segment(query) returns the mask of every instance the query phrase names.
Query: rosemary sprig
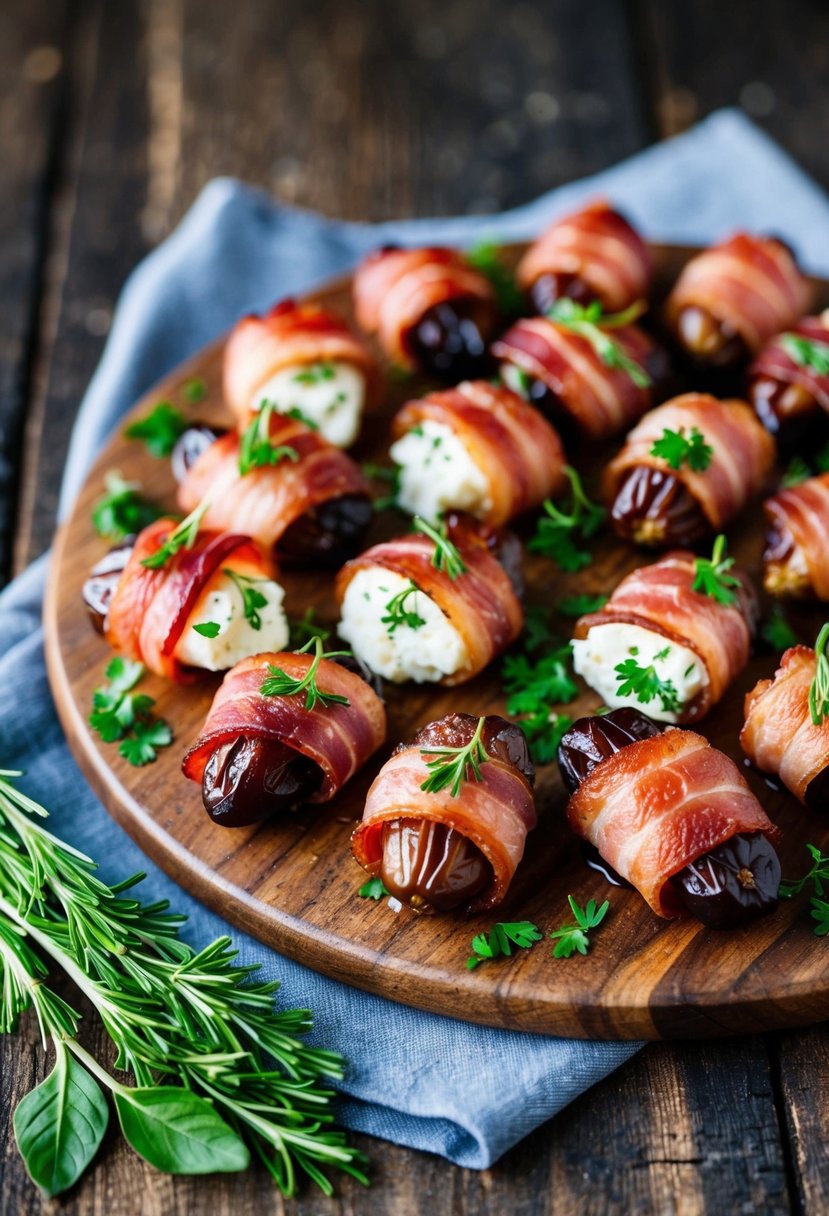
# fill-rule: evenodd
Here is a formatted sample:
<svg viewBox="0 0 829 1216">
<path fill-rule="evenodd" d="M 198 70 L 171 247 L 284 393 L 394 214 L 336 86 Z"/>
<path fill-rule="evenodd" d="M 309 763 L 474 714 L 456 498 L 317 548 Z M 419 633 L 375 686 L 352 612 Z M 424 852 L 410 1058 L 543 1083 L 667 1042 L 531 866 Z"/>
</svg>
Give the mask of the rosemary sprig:
<svg viewBox="0 0 829 1216">
<path fill-rule="evenodd" d="M 485 720 L 484 716 L 479 718 L 475 732 L 467 745 L 459 748 L 442 748 L 436 747 L 420 748 L 421 757 L 433 756 L 433 759 L 426 761 L 426 766 L 430 771 L 430 776 L 419 786 L 423 791 L 429 793 L 437 793 L 450 786 L 450 794 L 453 798 L 458 796 L 462 783 L 466 780 L 474 780 L 478 782 L 482 780 L 481 766 L 490 759 L 483 745 L 482 738 Z"/>
<path fill-rule="evenodd" d="M 829 643 L 829 621 L 823 625 L 815 644 L 816 662 L 816 672 L 809 688 L 808 702 L 811 720 L 814 725 L 821 725 L 829 715 L 829 658 L 825 652 Z"/>
<path fill-rule="evenodd" d="M 324 709 L 333 704 L 349 705 L 349 699 L 342 695 L 324 692 L 317 685 L 317 671 L 322 660 L 352 655 L 350 650 L 323 652 L 323 639 L 317 634 L 295 653 L 300 654 L 307 653 L 313 648 L 315 656 L 305 675 L 299 679 L 291 677 L 283 670 L 273 665 L 268 665 L 269 675 L 259 688 L 263 696 L 285 696 L 305 693 L 305 709 L 312 710 L 318 702 Z"/>
<path fill-rule="evenodd" d="M 289 445 L 276 445 L 271 442 L 269 432 L 272 415 L 276 412 L 276 406 L 274 402 L 266 400 L 241 436 L 239 452 L 239 474 L 245 476 L 257 467 L 277 466 L 284 458 L 296 464 L 299 460 L 299 455 L 295 448 Z"/>
<path fill-rule="evenodd" d="M 467 572 L 467 567 L 462 558 L 458 549 L 449 538 L 447 523 L 443 518 L 436 529 L 420 516 L 414 516 L 412 523 L 413 530 L 422 533 L 434 542 L 435 547 L 430 563 L 439 571 L 445 573 L 450 580 L 454 581 Z"/>
<path fill-rule="evenodd" d="M 632 324 L 646 308 L 644 301 L 638 301 L 622 312 L 605 315 L 601 303 L 597 302 L 584 306 L 566 297 L 561 297 L 554 302 L 547 315 L 550 319 L 577 334 L 589 342 L 605 366 L 625 372 L 638 388 L 648 388 L 653 381 L 645 369 L 628 355 L 619 341 L 613 338 L 607 331 Z"/>
<path fill-rule="evenodd" d="M 202 520 L 209 509 L 210 504 L 205 501 L 198 506 L 169 533 L 163 544 L 158 550 L 142 560 L 141 564 L 148 568 L 160 568 L 172 557 L 182 549 L 191 549 L 195 543 L 200 529 Z"/>
</svg>

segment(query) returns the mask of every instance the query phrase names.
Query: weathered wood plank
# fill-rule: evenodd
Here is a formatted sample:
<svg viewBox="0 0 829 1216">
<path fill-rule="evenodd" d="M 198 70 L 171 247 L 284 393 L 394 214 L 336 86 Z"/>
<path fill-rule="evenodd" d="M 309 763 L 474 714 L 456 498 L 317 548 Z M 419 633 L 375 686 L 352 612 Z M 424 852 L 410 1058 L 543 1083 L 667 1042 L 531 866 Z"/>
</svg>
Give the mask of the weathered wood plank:
<svg viewBox="0 0 829 1216">
<path fill-rule="evenodd" d="M 829 1211 L 829 1102 L 826 1095 L 825 1078 L 829 1069 L 829 1028 L 822 1026 L 806 1033 L 775 1036 L 773 1047 L 779 1064 L 780 1090 L 786 1127 L 791 1146 L 792 1161 L 801 1210 L 806 1213 Z"/>
</svg>

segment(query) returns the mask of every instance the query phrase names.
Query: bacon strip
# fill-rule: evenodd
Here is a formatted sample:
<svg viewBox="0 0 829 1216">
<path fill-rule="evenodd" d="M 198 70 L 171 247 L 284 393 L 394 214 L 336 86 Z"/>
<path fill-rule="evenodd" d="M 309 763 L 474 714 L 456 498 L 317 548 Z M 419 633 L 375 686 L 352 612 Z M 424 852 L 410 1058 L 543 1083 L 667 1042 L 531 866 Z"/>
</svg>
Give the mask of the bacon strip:
<svg viewBox="0 0 829 1216">
<path fill-rule="evenodd" d="M 695 576 L 695 555 L 685 551 L 674 551 L 655 563 L 635 570 L 621 581 L 602 610 L 581 617 L 575 624 L 575 638 L 584 639 L 593 627 L 609 623 L 638 625 L 692 650 L 704 663 L 709 681 L 693 700 L 683 707 L 679 722 L 697 721 L 720 699 L 748 662 L 756 605 L 754 594 L 746 578 L 741 577 L 737 603 L 731 607 L 692 589 Z"/>
<path fill-rule="evenodd" d="M 335 586 L 338 603 L 342 604 L 348 585 L 358 570 L 381 567 L 409 579 L 440 608 L 463 639 L 467 656 L 467 665 L 439 681 L 449 687 L 465 682 L 482 670 L 517 637 L 523 626 L 522 606 L 504 569 L 488 550 L 486 540 L 472 528 L 460 523 L 449 529 L 450 538 L 457 548 L 467 568 L 466 572 L 454 580 L 431 564 L 436 546 L 427 536 L 412 534 L 373 546 L 356 558 L 346 563 L 337 575 Z"/>
<path fill-rule="evenodd" d="M 520 287 L 527 292 L 542 275 L 555 273 L 576 275 L 587 285 L 608 312 L 619 311 L 648 295 L 653 271 L 652 261 L 648 248 L 629 222 L 604 199 L 598 199 L 577 212 L 557 220 L 530 246 L 517 267 L 516 276 Z"/>
<path fill-rule="evenodd" d="M 608 499 L 613 501 L 628 471 L 640 467 L 649 467 L 669 472 L 682 482 L 699 505 L 712 530 L 718 531 L 735 516 L 750 499 L 759 493 L 775 458 L 775 443 L 746 402 L 735 400 L 721 401 L 705 393 L 686 393 L 667 402 L 646 414 L 628 436 L 623 447 L 605 471 L 604 486 Z M 652 455 L 651 448 L 667 429 L 689 435 L 695 426 L 713 449 L 712 461 L 704 471 L 693 471 L 685 462 L 675 471 L 660 457 Z"/>
<path fill-rule="evenodd" d="M 778 334 L 763 347 L 749 369 L 748 375 L 752 381 L 762 377 L 783 383 L 796 385 L 806 390 L 825 410 L 829 411 L 829 373 L 820 373 L 814 367 L 799 365 L 787 351 L 781 341 L 783 334 Z M 829 316 L 825 313 L 817 317 L 805 317 L 790 327 L 787 333 L 829 346 Z"/>
<path fill-rule="evenodd" d="M 221 437 L 206 449 L 191 468 L 178 490 L 179 505 L 188 513 L 207 498 L 211 504 L 203 520 L 206 526 L 224 530 L 234 529 L 253 537 L 266 547 L 274 546 L 293 522 L 320 504 L 347 495 L 370 495 L 369 486 L 356 464 L 343 452 L 297 419 L 274 413 L 270 418 L 269 435 L 272 445 L 293 448 L 299 460 L 284 458 L 276 465 L 255 468 L 243 476 L 239 472 L 239 435 L 229 433 Z"/>
<path fill-rule="evenodd" d="M 816 726 L 812 723 L 808 705 L 809 689 L 816 672 L 816 655 L 812 648 L 799 645 L 785 651 L 773 679 L 760 680 L 746 696 L 744 705 L 745 722 L 740 735 L 741 746 L 751 760 L 760 770 L 778 775 L 788 789 L 804 804 L 809 783 L 829 764 L 829 719 Z"/>
<path fill-rule="evenodd" d="M 685 867 L 737 834 L 761 831 L 774 843 L 780 834 L 755 797 L 734 762 L 699 735 L 689 730 L 671 729 L 655 736 L 631 744 L 601 762 L 586 778 L 567 804 L 567 817 L 575 833 L 595 846 L 603 858 L 636 888 L 658 916 L 673 918 L 687 915 L 668 880 Z"/>
<path fill-rule="evenodd" d="M 457 436 L 488 481 L 491 506 L 484 517 L 487 523 L 497 526 L 539 504 L 547 497 L 556 493 L 563 487 L 565 458 L 561 441 L 552 426 L 517 394 L 503 386 L 495 386 L 485 381 L 463 382 L 454 389 L 430 393 L 426 397 L 408 402 L 395 417 L 392 427 L 394 437 L 398 438 L 426 420 L 448 426 Z"/>
<path fill-rule="evenodd" d="M 274 665 L 294 679 L 304 678 L 315 656 L 285 652 L 266 652 L 243 660 L 227 673 L 212 702 L 201 734 L 185 756 L 181 767 L 187 778 L 200 783 L 210 756 L 221 745 L 241 735 L 281 741 L 316 763 L 324 772 L 323 784 L 307 801 L 317 803 L 330 800 L 382 744 L 386 736 L 386 717 L 383 704 L 369 684 L 352 672 L 325 658 L 320 661 L 316 676 L 317 687 L 323 692 L 347 697 L 348 704 L 316 704 L 312 710 L 305 709 L 305 693 L 282 696 L 263 696 L 259 689 Z"/>
<path fill-rule="evenodd" d="M 756 351 L 775 334 L 792 325 L 807 311 L 812 295 L 811 288 L 788 249 L 779 241 L 743 233 L 738 234 L 692 258 L 686 265 L 670 294 L 666 306 L 668 320 L 674 325 L 681 310 L 687 307 L 701 307 L 739 333 L 750 350 Z"/>
<path fill-rule="evenodd" d="M 244 427 L 259 408 L 261 387 L 278 372 L 286 368 L 321 362 L 342 362 L 353 364 L 366 378 L 366 407 L 370 408 L 377 398 L 380 385 L 380 374 L 375 358 L 365 341 L 353 333 L 342 319 L 327 309 L 315 303 L 299 303 L 287 298 L 263 316 L 250 315 L 240 320 L 231 333 L 224 352 L 224 393 L 240 427 Z"/>
<path fill-rule="evenodd" d="M 140 533 L 113 595 L 106 621 L 106 639 L 115 650 L 143 663 L 156 673 L 181 683 L 192 681 L 199 673 L 181 664 L 175 656 L 175 647 L 198 600 L 217 570 L 225 565 L 241 575 L 272 580 L 278 577 L 275 564 L 249 536 L 200 530 L 192 548 L 180 550 L 160 568 L 147 568 L 140 562 L 159 550 L 176 524 L 174 520 L 165 518 L 155 521 Z"/>
<path fill-rule="evenodd" d="M 418 747 L 406 747 L 395 752 L 381 769 L 368 792 L 362 820 L 352 835 L 352 851 L 357 862 L 371 874 L 379 873 L 382 859 L 382 829 L 384 824 L 402 818 L 411 818 L 441 823 L 456 830 L 478 847 L 493 867 L 492 881 L 476 898 L 470 910 L 481 911 L 493 908 L 502 901 L 523 854 L 527 833 L 536 825 L 537 817 L 532 790 L 524 775 L 514 766 L 492 756 L 481 767 L 482 781 L 466 780 L 455 798 L 447 790 L 427 794 L 420 787 L 431 774 Z"/>
<path fill-rule="evenodd" d="M 813 593 L 820 600 L 829 601 L 829 472 L 779 492 L 764 502 L 763 507 L 769 525 L 782 536 L 789 536 L 805 564 Z"/>
<path fill-rule="evenodd" d="M 487 318 L 482 330 L 491 330 L 496 311 L 496 297 L 491 284 L 481 273 L 471 267 L 462 254 L 455 250 L 441 247 L 428 247 L 419 249 L 380 249 L 369 255 L 356 270 L 353 282 L 354 304 L 358 323 L 363 330 L 376 335 L 386 354 L 397 364 L 410 369 L 415 366 L 407 341 L 409 331 L 414 328 L 427 311 L 439 304 L 455 300 L 471 301 L 477 303 L 482 318 Z"/>
<path fill-rule="evenodd" d="M 547 386 L 584 434 L 593 439 L 605 438 L 624 429 L 643 414 L 653 402 L 652 387 L 638 387 L 626 371 L 606 365 L 589 341 L 563 325 L 548 318 L 538 317 L 520 320 L 492 345 L 492 353 L 498 359 L 515 366 Z M 612 330 L 612 337 L 632 360 L 644 369 L 655 348 L 650 338 L 639 327 L 627 326 Z"/>
</svg>

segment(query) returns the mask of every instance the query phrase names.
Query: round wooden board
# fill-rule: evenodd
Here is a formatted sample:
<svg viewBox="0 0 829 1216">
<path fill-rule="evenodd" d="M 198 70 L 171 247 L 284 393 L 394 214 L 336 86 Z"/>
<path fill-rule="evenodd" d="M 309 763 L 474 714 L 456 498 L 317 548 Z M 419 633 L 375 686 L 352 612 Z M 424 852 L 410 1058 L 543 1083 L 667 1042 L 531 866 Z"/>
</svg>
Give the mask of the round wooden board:
<svg viewBox="0 0 829 1216">
<path fill-rule="evenodd" d="M 86 718 L 110 654 L 105 643 L 91 628 L 79 593 L 88 570 L 107 548 L 90 525 L 91 504 L 101 495 L 105 471 L 115 468 L 140 483 L 146 495 L 173 509 L 175 488 L 168 465 L 118 433 L 98 459 L 72 513 L 56 540 L 45 609 L 47 661 L 58 710 L 76 759 L 114 817 L 155 861 L 195 896 L 270 946 L 338 980 L 419 1008 L 484 1024 L 576 1037 L 635 1038 L 709 1036 L 812 1023 L 829 1017 L 829 975 L 825 942 L 813 934 L 803 900 L 782 905 L 774 915 L 744 930 L 713 932 L 694 921 L 664 922 L 653 915 L 636 892 L 613 888 L 586 866 L 562 816 L 565 797 L 555 764 L 540 770 L 537 789 L 540 820 L 505 904 L 490 918 L 422 917 L 356 896 L 364 876 L 350 857 L 349 836 L 360 815 L 368 784 L 394 744 L 448 711 L 503 712 L 497 664 L 472 683 L 454 690 L 412 685 L 388 689 L 389 744 L 334 802 L 258 828 L 229 830 L 212 825 L 202 809 L 199 788 L 180 775 L 180 756 L 199 731 L 219 677 L 183 688 L 149 675 L 141 685 L 176 731 L 174 743 L 146 768 L 133 768 L 89 731 Z M 498 920 L 531 920 L 547 931 L 569 919 L 568 893 L 581 903 L 610 896 L 612 910 L 587 956 L 556 961 L 548 943 L 469 972 L 465 967 L 472 937 Z M 567 593 L 610 591 L 626 572 L 654 558 L 607 536 L 597 545 L 595 562 L 579 575 L 565 575 L 544 558 L 526 558 L 527 602 L 551 605 Z M 227 422 L 221 396 L 221 342 L 170 375 L 134 407 L 141 416 L 159 399 L 171 400 L 192 418 Z M 781 852 L 785 875 L 804 872 L 807 840 L 826 844 L 826 825 L 750 771 L 747 778 L 785 834 Z M 762 652 L 755 659 L 701 728 L 711 741 L 743 764 L 737 741 L 744 695 L 757 679 L 773 673 L 776 656 Z M 324 622 L 337 620 L 328 573 L 304 571 L 284 573 L 289 615 L 298 616 L 311 604 Z M 388 445 L 388 420 L 402 401 L 427 389 L 427 383 L 390 381 L 385 408 L 368 421 L 355 458 L 384 461 Z M 762 523 L 755 506 L 730 531 L 731 550 L 759 581 Z M 656 246 L 661 287 L 669 284 L 692 251 Z M 314 296 L 350 316 L 349 283 L 342 280 Z M 799 608 L 789 616 L 806 640 L 815 636 L 818 613 Z M 206 381 L 206 400 L 188 405 L 183 385 L 195 375 Z M 371 541 L 406 527 L 397 515 L 379 516 Z M 597 706 L 597 696 L 588 690 L 566 711 L 575 717 Z M 595 473 L 612 447 L 575 459 Z M 819 284 L 821 304 L 829 304 L 829 284 Z M 557 625 L 565 637 L 572 623 L 561 617 Z"/>
</svg>

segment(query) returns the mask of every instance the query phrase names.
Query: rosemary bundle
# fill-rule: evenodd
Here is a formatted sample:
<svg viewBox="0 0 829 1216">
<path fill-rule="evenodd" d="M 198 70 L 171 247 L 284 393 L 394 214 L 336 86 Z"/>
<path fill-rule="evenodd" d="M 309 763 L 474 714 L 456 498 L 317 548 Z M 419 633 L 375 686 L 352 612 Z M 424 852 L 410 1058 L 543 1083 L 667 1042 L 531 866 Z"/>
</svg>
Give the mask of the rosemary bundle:
<svg viewBox="0 0 829 1216">
<path fill-rule="evenodd" d="M 48 813 L 11 783 L 20 774 L 0 769 L 0 1033 L 12 1032 L 22 1011 L 34 1010 L 45 1046 L 52 1042 L 55 1070 L 19 1103 L 14 1116 L 15 1137 L 31 1177 L 51 1195 L 69 1188 L 91 1163 L 105 1132 L 110 1111 L 101 1086 L 110 1091 L 123 1133 L 133 1148 L 158 1169 L 176 1174 L 244 1170 L 253 1154 L 263 1162 L 284 1195 L 294 1195 L 299 1175 L 308 1175 L 329 1195 L 333 1189 L 324 1169 L 335 1166 L 365 1183 L 365 1159 L 333 1125 L 332 1092 L 325 1079 L 343 1076 L 344 1060 L 337 1054 L 307 1045 L 301 1038 L 312 1028 L 309 1010 L 275 1010 L 277 983 L 253 980 L 254 967 L 239 965 L 229 937 L 220 938 L 197 953 L 178 934 L 186 917 L 169 912 L 166 901 L 147 905 L 131 895 L 142 874 L 110 887 L 95 876 L 96 863 L 47 831 L 39 820 Z M 118 1053 L 115 1068 L 132 1075 L 133 1087 L 116 1080 L 78 1041 L 81 1016 L 46 984 L 50 964 L 58 966 L 93 1005 Z"/>
</svg>

